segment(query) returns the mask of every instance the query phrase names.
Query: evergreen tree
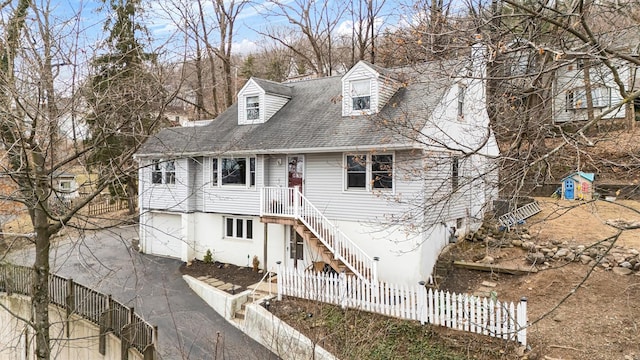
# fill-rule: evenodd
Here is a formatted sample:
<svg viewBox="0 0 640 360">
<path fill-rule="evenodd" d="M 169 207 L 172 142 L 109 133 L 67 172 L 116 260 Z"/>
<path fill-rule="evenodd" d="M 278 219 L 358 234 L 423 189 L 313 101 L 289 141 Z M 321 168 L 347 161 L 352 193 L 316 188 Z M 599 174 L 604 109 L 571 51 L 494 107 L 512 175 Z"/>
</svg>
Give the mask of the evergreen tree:
<svg viewBox="0 0 640 360">
<path fill-rule="evenodd" d="M 95 57 L 92 63 L 92 73 L 87 85 L 85 97 L 90 107 L 90 114 L 87 119 L 92 144 L 98 141 L 109 145 L 97 149 L 89 164 L 92 170 L 99 173 L 101 179 L 109 179 L 108 188 L 113 196 L 126 196 L 129 201 L 129 213 L 135 212 L 135 200 L 137 196 L 137 171 L 132 159 L 125 163 L 129 166 L 113 167 L 114 159 L 128 158 L 151 133 L 161 125 L 161 105 L 163 98 L 163 91 L 159 81 L 152 71 L 155 55 L 144 52 L 144 47 L 135 35 L 145 32 L 145 28 L 135 21 L 140 10 L 140 0 L 103 0 L 114 14 L 113 21 L 106 21 L 105 29 L 109 34 L 106 45 L 106 54 Z"/>
</svg>

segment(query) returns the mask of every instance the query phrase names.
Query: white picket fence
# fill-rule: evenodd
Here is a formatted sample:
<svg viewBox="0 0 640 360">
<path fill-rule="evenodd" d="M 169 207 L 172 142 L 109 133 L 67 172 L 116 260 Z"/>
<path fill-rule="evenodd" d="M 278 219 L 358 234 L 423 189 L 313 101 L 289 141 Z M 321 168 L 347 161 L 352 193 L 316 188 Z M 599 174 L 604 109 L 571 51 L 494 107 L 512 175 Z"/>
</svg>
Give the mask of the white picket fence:
<svg viewBox="0 0 640 360">
<path fill-rule="evenodd" d="M 518 304 L 502 302 L 493 299 L 426 289 L 423 283 L 412 286 L 401 286 L 381 282 L 375 283 L 353 277 L 348 277 L 344 274 L 316 273 L 289 268 L 279 265 L 277 275 L 278 297 L 280 301 L 283 295 L 338 305 L 344 308 L 352 308 L 404 319 L 419 321 L 423 324 L 427 323 L 464 331 L 492 336 L 516 341 L 526 346 L 527 316 L 527 305 L 526 298 L 522 298 Z"/>
</svg>

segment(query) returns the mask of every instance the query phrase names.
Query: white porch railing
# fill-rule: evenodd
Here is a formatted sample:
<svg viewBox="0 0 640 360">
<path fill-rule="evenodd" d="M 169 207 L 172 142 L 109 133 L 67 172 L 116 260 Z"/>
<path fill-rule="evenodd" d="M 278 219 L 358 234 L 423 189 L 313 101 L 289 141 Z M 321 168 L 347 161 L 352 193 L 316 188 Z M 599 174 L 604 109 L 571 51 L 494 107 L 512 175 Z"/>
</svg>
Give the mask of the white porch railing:
<svg viewBox="0 0 640 360">
<path fill-rule="evenodd" d="M 277 273 L 278 299 L 281 300 L 283 295 L 334 304 L 346 308 L 353 308 L 408 320 L 413 320 L 454 329 L 516 341 L 526 346 L 527 328 L 527 301 L 524 297 L 518 304 L 503 302 L 493 299 L 426 289 L 423 283 L 412 286 L 402 286 L 381 282 L 371 282 L 360 279 L 347 277 L 343 274 L 323 273 L 311 273 L 292 268 L 287 268 L 279 264 Z"/>
<path fill-rule="evenodd" d="M 366 253 L 329 220 L 296 188 L 264 187 L 261 192 L 261 203 L 260 216 L 276 216 L 293 218 L 302 222 L 322 243 L 333 255 L 335 259 L 341 261 L 352 272 L 361 279 L 377 281 L 377 274 L 376 261 Z"/>
</svg>

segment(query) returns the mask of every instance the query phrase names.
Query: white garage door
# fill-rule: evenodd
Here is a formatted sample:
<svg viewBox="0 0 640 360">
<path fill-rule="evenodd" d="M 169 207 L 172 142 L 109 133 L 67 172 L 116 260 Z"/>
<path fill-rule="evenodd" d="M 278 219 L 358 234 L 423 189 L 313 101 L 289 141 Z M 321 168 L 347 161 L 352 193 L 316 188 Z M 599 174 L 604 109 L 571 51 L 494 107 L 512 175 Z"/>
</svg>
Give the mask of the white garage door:
<svg viewBox="0 0 640 360">
<path fill-rule="evenodd" d="M 179 258 L 181 258 L 182 250 L 181 225 L 181 215 L 168 214 L 162 213 L 154 213 L 152 216 L 151 243 L 151 254 Z"/>
</svg>

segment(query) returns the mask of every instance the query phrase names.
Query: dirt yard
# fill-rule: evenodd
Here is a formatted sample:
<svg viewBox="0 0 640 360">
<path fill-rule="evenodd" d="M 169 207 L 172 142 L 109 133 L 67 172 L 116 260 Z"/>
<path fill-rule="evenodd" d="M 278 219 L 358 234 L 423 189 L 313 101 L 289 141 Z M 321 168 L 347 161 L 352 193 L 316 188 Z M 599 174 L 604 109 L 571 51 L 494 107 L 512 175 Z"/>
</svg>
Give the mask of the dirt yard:
<svg viewBox="0 0 640 360">
<path fill-rule="evenodd" d="M 528 299 L 529 320 L 531 324 L 529 331 L 530 359 L 613 359 L 636 360 L 640 358 L 640 274 L 637 270 L 624 275 L 618 273 L 619 265 L 603 261 L 599 264 L 595 261 L 582 263 L 577 257 L 574 261 L 559 259 L 533 265 L 524 259 L 529 251 L 509 244 L 513 239 L 499 246 L 487 246 L 487 242 L 462 242 L 457 244 L 447 256 L 451 259 L 475 260 L 489 255 L 495 260 L 494 264 L 499 266 L 541 269 L 537 272 L 524 275 L 514 275 L 466 270 L 455 268 L 450 271 L 441 287 L 454 291 L 476 292 L 482 281 L 489 280 L 497 283 L 495 290 L 500 300 L 516 301 L 523 297 Z M 607 225 L 607 221 L 623 219 L 633 227 L 640 224 L 640 203 L 633 201 L 617 201 L 612 203 L 601 201 L 586 203 L 537 198 L 543 211 L 527 221 L 525 225 L 509 234 L 509 239 L 518 238 L 517 232 L 522 232 L 526 240 L 544 248 L 571 247 L 582 245 L 588 250 L 590 246 L 618 232 L 614 227 Z M 632 249 L 640 250 L 640 229 L 623 230 L 616 243 L 607 242 L 611 255 L 625 254 Z"/>
</svg>

